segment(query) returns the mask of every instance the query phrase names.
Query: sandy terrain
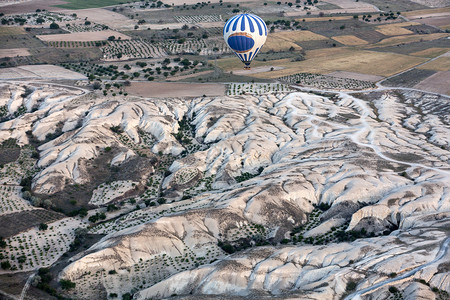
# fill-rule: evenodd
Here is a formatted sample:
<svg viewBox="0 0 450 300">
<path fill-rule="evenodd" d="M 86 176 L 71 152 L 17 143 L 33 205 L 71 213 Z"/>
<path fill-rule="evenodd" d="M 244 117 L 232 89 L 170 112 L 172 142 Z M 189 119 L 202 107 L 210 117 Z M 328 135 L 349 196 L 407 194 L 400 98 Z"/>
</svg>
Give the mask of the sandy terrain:
<svg viewBox="0 0 450 300">
<path fill-rule="evenodd" d="M 0 58 L 8 57 L 25 56 L 29 56 L 30 54 L 27 48 L 18 48 L 14 49 L 0 49 Z"/>
<path fill-rule="evenodd" d="M 103 31 L 91 32 L 79 32 L 67 34 L 40 35 L 36 36 L 43 41 L 48 41 L 46 42 L 53 41 L 94 41 L 107 40 L 109 36 L 115 36 L 117 40 L 119 37 L 123 40 L 131 39 L 129 36 L 122 34 L 116 31 L 108 30 Z"/>
<path fill-rule="evenodd" d="M 450 95 L 450 88 L 448 84 L 450 80 L 450 71 L 445 71 L 447 72 L 438 72 L 435 74 L 427 78 L 418 84 L 413 87 L 415 88 L 432 92 Z"/>
<path fill-rule="evenodd" d="M 385 77 L 380 76 L 364 74 L 360 73 L 350 72 L 340 71 L 336 71 L 327 74 L 325 75 L 334 76 L 332 77 L 346 78 L 360 80 L 367 81 L 376 82 L 383 79 Z"/>
<path fill-rule="evenodd" d="M 78 17 L 83 19 L 86 18 L 91 21 L 97 23 L 106 25 L 113 29 L 119 30 L 120 29 L 132 29 L 137 24 L 137 20 L 132 20 L 121 14 L 115 12 L 100 8 L 90 8 L 92 9 L 69 10 L 61 10 L 62 13 L 69 14 L 76 13 Z"/>
<path fill-rule="evenodd" d="M 58 66 L 50 65 L 27 65 L 25 66 L 1 69 L 3 70 L 0 73 L 0 80 L 21 79 L 52 79 L 57 80 L 61 79 L 76 80 L 82 80 L 87 78 L 83 75 Z"/>
<path fill-rule="evenodd" d="M 212 96 L 220 96 L 225 94 L 225 85 L 221 84 L 200 84 L 178 83 L 147 82 L 133 82 L 130 87 L 127 87 L 126 90 L 129 94 L 134 95 L 146 97 L 198 97 L 203 95 Z"/>
</svg>

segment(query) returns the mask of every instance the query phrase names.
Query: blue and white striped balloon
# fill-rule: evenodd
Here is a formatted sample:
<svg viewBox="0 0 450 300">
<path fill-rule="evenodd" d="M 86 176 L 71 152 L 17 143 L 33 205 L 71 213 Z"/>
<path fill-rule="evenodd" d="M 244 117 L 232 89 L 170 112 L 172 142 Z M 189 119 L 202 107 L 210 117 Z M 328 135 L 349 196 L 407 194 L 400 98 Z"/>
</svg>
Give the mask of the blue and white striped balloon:
<svg viewBox="0 0 450 300">
<path fill-rule="evenodd" d="M 250 63 L 261 49 L 267 38 L 268 30 L 264 21 L 258 16 L 251 14 L 239 14 L 228 20 L 224 27 L 223 32 L 224 39 L 227 44 L 241 60 L 245 64 L 246 68 L 249 68 Z"/>
</svg>

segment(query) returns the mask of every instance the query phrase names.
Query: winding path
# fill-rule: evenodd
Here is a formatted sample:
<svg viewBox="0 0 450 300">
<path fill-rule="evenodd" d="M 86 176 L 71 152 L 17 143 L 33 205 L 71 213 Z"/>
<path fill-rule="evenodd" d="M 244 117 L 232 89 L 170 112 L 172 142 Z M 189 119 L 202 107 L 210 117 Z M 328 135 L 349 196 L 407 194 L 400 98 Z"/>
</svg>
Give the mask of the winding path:
<svg viewBox="0 0 450 300">
<path fill-rule="evenodd" d="M 32 274 L 31 274 L 29 278 L 27 280 L 23 288 L 19 299 L 22 300 L 24 300 L 26 295 L 27 290 L 28 290 L 35 275 L 34 273 Z"/>
<path fill-rule="evenodd" d="M 380 282 L 374 285 L 355 292 L 346 297 L 345 300 L 360 300 L 362 295 L 375 290 L 386 285 L 389 285 L 393 283 L 407 278 L 412 276 L 419 271 L 443 258 L 446 253 L 447 253 L 450 242 L 450 237 L 447 238 L 442 244 L 438 253 L 435 258 L 431 261 L 413 269 L 407 272 L 400 276 Z"/>
</svg>

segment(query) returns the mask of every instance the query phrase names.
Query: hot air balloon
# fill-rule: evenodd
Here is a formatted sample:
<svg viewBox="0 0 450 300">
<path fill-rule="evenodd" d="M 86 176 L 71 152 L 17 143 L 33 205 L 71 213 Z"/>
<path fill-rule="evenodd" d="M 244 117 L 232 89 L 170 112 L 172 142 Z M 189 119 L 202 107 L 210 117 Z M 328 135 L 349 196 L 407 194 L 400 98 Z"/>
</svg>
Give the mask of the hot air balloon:
<svg viewBox="0 0 450 300">
<path fill-rule="evenodd" d="M 268 32 L 265 22 L 258 16 L 251 14 L 239 14 L 228 20 L 224 27 L 223 32 L 224 39 L 227 44 L 245 65 L 244 69 L 250 69 L 250 64 L 262 47 L 266 40 Z"/>
</svg>

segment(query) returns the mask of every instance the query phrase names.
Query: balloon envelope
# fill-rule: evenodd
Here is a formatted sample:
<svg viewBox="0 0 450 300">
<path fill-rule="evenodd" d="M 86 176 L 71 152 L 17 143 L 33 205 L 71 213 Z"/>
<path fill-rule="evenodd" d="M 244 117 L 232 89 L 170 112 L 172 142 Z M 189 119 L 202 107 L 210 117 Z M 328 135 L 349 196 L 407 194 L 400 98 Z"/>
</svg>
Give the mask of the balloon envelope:
<svg viewBox="0 0 450 300">
<path fill-rule="evenodd" d="M 251 14 L 239 14 L 228 20 L 224 27 L 223 32 L 224 39 L 227 44 L 245 65 L 249 66 L 251 62 L 261 49 L 266 40 L 268 32 L 265 22 L 258 16 Z"/>
</svg>

